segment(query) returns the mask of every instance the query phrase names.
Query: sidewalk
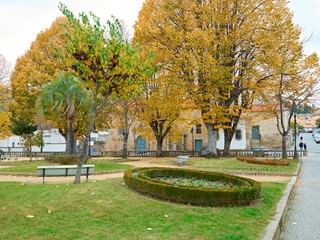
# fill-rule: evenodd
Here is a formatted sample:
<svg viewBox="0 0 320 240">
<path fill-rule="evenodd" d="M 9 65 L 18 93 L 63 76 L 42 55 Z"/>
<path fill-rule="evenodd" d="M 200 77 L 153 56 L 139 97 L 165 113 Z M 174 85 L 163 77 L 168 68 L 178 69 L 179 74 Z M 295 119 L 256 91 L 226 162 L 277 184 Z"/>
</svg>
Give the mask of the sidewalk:
<svg viewBox="0 0 320 240">
<path fill-rule="evenodd" d="M 294 188 L 294 193 L 293 198 L 289 206 L 289 210 L 285 219 L 285 223 L 283 227 L 280 239 L 285 240 L 313 240 L 320 239 L 320 168 L 320 160 L 319 153 L 313 153 L 309 156 L 303 158 L 299 178 L 295 187 Z"/>
</svg>

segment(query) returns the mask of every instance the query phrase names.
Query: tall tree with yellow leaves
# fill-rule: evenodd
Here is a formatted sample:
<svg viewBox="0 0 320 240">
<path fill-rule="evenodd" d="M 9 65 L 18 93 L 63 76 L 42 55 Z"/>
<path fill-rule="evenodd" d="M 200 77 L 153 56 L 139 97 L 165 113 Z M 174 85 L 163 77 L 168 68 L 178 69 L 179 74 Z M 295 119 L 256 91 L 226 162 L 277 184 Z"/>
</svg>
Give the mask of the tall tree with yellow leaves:
<svg viewBox="0 0 320 240">
<path fill-rule="evenodd" d="M 156 54 L 155 61 L 159 66 L 160 71 L 170 72 L 176 75 L 181 82 L 186 86 L 186 91 L 201 111 L 203 120 L 208 131 L 209 156 L 217 156 L 216 144 L 218 128 L 224 128 L 225 134 L 225 154 L 228 155 L 231 141 L 236 129 L 243 109 L 250 108 L 254 94 L 261 84 L 269 78 L 269 72 L 264 70 L 267 54 L 274 47 L 269 44 L 271 38 L 270 31 L 275 31 L 274 25 L 281 17 L 275 9 L 281 10 L 284 5 L 271 0 L 213 0 L 207 1 L 147 0 L 139 14 L 135 27 L 135 41 L 140 43 L 145 52 L 151 47 Z"/>
<path fill-rule="evenodd" d="M 288 136 L 291 132 L 291 122 L 294 112 L 294 108 L 310 102 L 310 98 L 319 91 L 319 80 L 320 68 L 318 55 L 314 53 L 308 56 L 303 53 L 303 43 L 300 39 L 301 31 L 299 27 L 294 25 L 292 21 L 292 14 L 289 10 L 281 12 L 282 19 L 277 23 L 282 31 L 275 31 L 270 34 L 274 34 L 273 41 L 269 43 L 274 46 L 273 51 L 269 51 L 269 61 L 268 68 L 271 77 L 268 83 L 260 93 L 265 102 L 271 103 L 273 107 L 273 111 L 277 119 L 277 125 L 278 131 L 282 137 L 282 157 L 287 159 L 287 142 Z M 289 108 L 289 116 L 285 116 L 285 108 Z M 280 112 L 276 110 L 280 108 Z"/>
<path fill-rule="evenodd" d="M 40 93 L 42 85 L 51 81 L 61 72 L 65 71 L 66 69 L 64 62 L 58 57 L 55 47 L 59 46 L 63 49 L 65 49 L 66 39 L 63 28 L 61 26 L 62 22 L 66 22 L 66 18 L 59 17 L 52 23 L 51 27 L 39 33 L 36 38 L 32 43 L 29 50 L 18 59 L 11 75 L 10 81 L 12 94 L 14 100 L 10 106 L 10 110 L 17 121 L 21 120 L 35 124 L 36 122 L 36 117 L 37 113 L 35 107 L 36 100 Z"/>
<path fill-rule="evenodd" d="M 147 82 L 146 81 L 145 92 L 140 96 L 139 105 L 140 112 L 139 117 L 149 128 L 153 134 L 156 140 L 157 144 L 157 150 L 156 154 L 159 158 L 163 156 L 162 151 L 163 142 L 166 136 L 171 132 L 179 130 L 176 124 L 181 117 L 180 113 L 184 109 L 183 105 L 187 100 L 184 98 L 182 89 L 177 82 L 177 84 L 174 84 L 175 78 L 169 74 L 161 74 L 157 73 L 157 76 L 153 78 L 149 78 Z"/>
<path fill-rule="evenodd" d="M 10 75 L 11 71 L 11 65 L 1 53 L 0 56 L 0 82 L 5 83 L 7 83 L 9 80 Z"/>
</svg>

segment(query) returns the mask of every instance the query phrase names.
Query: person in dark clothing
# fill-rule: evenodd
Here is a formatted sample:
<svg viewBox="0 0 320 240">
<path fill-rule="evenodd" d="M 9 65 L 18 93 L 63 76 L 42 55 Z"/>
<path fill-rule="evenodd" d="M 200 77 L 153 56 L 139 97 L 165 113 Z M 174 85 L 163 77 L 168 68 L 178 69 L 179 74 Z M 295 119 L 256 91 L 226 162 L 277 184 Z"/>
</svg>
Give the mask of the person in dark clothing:
<svg viewBox="0 0 320 240">
<path fill-rule="evenodd" d="M 303 150 L 304 145 L 302 141 L 299 143 L 299 146 L 300 150 Z"/>
<path fill-rule="evenodd" d="M 304 146 L 304 151 L 308 150 L 307 149 L 307 146 L 305 142 L 303 146 Z"/>
</svg>

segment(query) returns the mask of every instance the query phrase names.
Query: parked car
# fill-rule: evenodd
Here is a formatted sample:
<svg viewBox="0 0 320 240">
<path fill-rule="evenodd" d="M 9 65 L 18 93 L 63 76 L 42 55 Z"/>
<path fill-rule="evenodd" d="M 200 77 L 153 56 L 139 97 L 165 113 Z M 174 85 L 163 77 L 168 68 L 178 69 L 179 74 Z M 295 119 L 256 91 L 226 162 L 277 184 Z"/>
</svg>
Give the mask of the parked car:
<svg viewBox="0 0 320 240">
<path fill-rule="evenodd" d="M 313 138 L 315 134 L 320 134 L 320 129 L 318 128 L 316 129 L 314 129 L 312 133 Z"/>
<path fill-rule="evenodd" d="M 313 133 L 313 129 L 311 128 L 306 128 L 305 131 L 307 133 Z"/>
<path fill-rule="evenodd" d="M 316 143 L 320 143 L 320 132 L 315 132 L 313 135 L 313 137 Z"/>
</svg>

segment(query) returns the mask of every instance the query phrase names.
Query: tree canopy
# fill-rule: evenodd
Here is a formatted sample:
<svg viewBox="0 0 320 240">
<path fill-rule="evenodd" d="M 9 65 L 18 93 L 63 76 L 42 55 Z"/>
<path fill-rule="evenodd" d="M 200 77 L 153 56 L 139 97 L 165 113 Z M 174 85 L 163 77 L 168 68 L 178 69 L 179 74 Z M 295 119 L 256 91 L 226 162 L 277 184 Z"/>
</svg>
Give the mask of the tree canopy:
<svg viewBox="0 0 320 240">
<path fill-rule="evenodd" d="M 65 5 L 60 3 L 58 7 L 67 18 L 72 31 L 67 32 L 66 36 L 68 40 L 66 47 L 66 54 L 60 55 L 66 64 L 69 70 L 74 72 L 78 77 L 84 81 L 86 87 L 92 94 L 92 107 L 89 113 L 89 121 L 86 132 L 86 136 L 84 141 L 81 156 L 78 165 L 77 174 L 74 182 L 79 184 L 81 168 L 87 151 L 89 137 L 94 125 L 94 120 L 97 113 L 101 110 L 105 108 L 112 98 L 119 97 L 129 97 L 139 91 L 144 81 L 152 72 L 148 65 L 148 61 L 141 61 L 139 58 L 139 49 L 131 45 L 128 41 L 124 39 L 123 32 L 120 22 L 116 19 L 107 22 L 106 26 L 101 24 L 99 18 L 92 13 L 88 15 L 85 13 L 80 13 L 77 19 L 70 10 Z"/>
<path fill-rule="evenodd" d="M 282 14 L 286 14 L 288 10 L 285 0 L 276 1 L 268 0 L 214 0 L 207 1 L 147 0 L 139 14 L 135 27 L 134 41 L 141 43 L 143 53 L 152 48 L 156 54 L 154 61 L 159 67 L 160 72 L 173 77 L 175 85 L 179 79 L 180 86 L 185 86 L 185 90 L 188 95 L 196 104 L 197 108 L 201 109 L 202 117 L 209 134 L 209 155 L 216 155 L 216 148 L 217 132 L 219 128 L 224 128 L 225 134 L 225 153 L 229 153 L 230 143 L 236 129 L 243 110 L 251 107 L 256 92 L 269 82 L 270 76 L 269 65 L 273 62 L 268 53 L 273 51 L 278 34 L 282 33 L 285 26 L 281 24 Z"/>
<path fill-rule="evenodd" d="M 55 20 L 49 28 L 40 32 L 32 43 L 29 50 L 18 59 L 15 66 L 10 79 L 13 101 L 10 107 L 10 111 L 15 113 L 15 118 L 22 119 L 31 123 L 35 123 L 37 114 L 34 106 L 37 98 L 41 90 L 42 85 L 51 81 L 61 72 L 65 71 L 66 69 L 64 62 L 60 59 L 54 47 L 60 46 L 61 49 L 65 49 L 66 39 L 64 30 L 61 26 L 62 22 L 66 22 L 66 18 L 59 17 Z"/>
</svg>

